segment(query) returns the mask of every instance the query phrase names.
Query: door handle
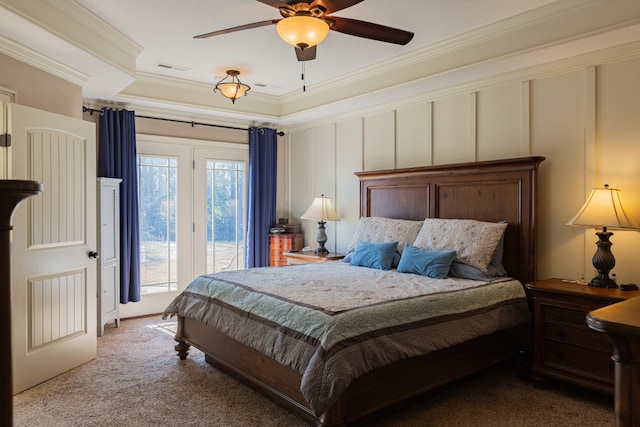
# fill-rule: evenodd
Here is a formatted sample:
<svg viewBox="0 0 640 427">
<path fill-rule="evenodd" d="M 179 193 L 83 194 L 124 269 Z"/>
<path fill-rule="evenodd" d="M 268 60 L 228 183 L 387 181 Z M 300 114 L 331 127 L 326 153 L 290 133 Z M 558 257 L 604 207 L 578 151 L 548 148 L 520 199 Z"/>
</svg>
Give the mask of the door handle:
<svg viewBox="0 0 640 427">
<path fill-rule="evenodd" d="M 99 257 L 99 253 L 95 251 L 90 251 L 88 254 L 88 258 L 93 259 L 97 259 Z"/>
</svg>

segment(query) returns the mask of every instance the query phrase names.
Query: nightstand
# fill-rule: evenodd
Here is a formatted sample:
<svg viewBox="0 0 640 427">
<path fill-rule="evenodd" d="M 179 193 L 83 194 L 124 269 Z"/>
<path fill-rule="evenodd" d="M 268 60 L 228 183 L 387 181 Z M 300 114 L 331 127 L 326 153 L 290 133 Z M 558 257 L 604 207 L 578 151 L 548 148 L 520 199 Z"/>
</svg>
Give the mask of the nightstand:
<svg viewBox="0 0 640 427">
<path fill-rule="evenodd" d="M 525 284 L 533 303 L 534 327 L 534 364 L 532 370 L 532 378 L 539 386 L 547 378 L 558 379 L 597 390 L 614 393 L 614 364 L 611 358 L 613 350 L 605 334 L 591 330 L 586 323 L 586 314 L 593 310 L 640 295 L 640 291 L 622 291 L 618 288 L 601 288 L 573 283 L 568 283 L 559 279 L 546 279 Z"/>
<path fill-rule="evenodd" d="M 302 252 L 284 252 L 283 254 L 287 261 L 288 265 L 315 263 L 328 261 L 339 260 L 344 258 L 345 254 L 333 253 L 327 253 L 318 255 L 312 251 L 306 251 Z"/>
</svg>

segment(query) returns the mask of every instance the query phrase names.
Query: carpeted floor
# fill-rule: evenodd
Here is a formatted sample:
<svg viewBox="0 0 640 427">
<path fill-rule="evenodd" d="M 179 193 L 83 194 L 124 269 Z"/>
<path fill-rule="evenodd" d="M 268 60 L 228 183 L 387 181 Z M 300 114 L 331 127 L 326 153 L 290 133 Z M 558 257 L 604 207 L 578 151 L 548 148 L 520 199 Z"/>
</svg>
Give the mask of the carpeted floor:
<svg viewBox="0 0 640 427">
<path fill-rule="evenodd" d="M 122 321 L 120 329 L 108 325 L 104 337 L 98 338 L 98 358 L 14 397 L 14 426 L 44 427 L 69 426 L 151 427 L 170 426 L 279 426 L 307 426 L 304 422 L 255 392 L 207 364 L 202 353 L 194 349 L 187 360 L 181 362 L 173 350 L 173 324 L 155 317 Z M 409 407 L 368 424 L 376 427 L 459 426 L 598 426 L 614 426 L 612 397 L 560 384 L 541 389 L 518 379 L 512 366 L 504 364 L 429 395 Z"/>
</svg>

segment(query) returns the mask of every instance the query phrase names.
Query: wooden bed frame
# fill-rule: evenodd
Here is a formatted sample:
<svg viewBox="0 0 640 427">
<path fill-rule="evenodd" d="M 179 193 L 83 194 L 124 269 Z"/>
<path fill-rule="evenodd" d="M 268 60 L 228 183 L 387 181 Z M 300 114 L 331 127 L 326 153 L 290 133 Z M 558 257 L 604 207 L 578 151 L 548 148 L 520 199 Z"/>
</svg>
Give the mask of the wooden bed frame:
<svg viewBox="0 0 640 427">
<path fill-rule="evenodd" d="M 308 421 L 322 427 L 342 426 L 358 421 L 448 383 L 512 357 L 527 344 L 530 330 L 529 326 L 502 331 L 422 356 L 402 360 L 370 372 L 355 380 L 346 392 L 329 410 L 317 417 L 310 411 L 300 391 L 301 374 L 226 336 L 215 328 L 179 315 L 175 349 L 182 360 L 187 357 L 190 344 L 203 351 L 208 362 L 252 387 Z M 525 284 L 535 278 L 535 201 L 537 168 L 544 157 L 523 158 L 427 167 L 356 173 L 360 181 L 360 215 L 420 220 L 427 218 L 450 218 L 508 222 L 505 238 L 503 263 L 510 275 Z"/>
</svg>

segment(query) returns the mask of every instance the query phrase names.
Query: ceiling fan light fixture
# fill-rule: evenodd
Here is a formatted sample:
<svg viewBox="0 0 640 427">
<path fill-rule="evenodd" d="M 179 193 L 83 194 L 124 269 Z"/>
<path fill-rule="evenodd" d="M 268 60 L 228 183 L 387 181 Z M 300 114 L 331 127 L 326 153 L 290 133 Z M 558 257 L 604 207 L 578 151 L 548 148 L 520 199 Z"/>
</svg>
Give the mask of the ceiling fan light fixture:
<svg viewBox="0 0 640 427">
<path fill-rule="evenodd" d="M 276 28 L 278 33 L 282 40 L 289 44 L 299 48 L 303 50 L 321 43 L 328 35 L 330 28 L 329 24 L 322 19 L 311 16 L 291 16 L 278 21 Z"/>
<path fill-rule="evenodd" d="M 218 82 L 213 90 L 214 92 L 218 91 L 227 98 L 232 100 L 232 103 L 235 103 L 235 100 L 244 96 L 250 90 L 250 86 L 243 83 L 239 80 L 238 76 L 240 72 L 236 70 L 226 70 L 227 76 Z M 225 81 L 230 78 L 232 80 Z"/>
</svg>

